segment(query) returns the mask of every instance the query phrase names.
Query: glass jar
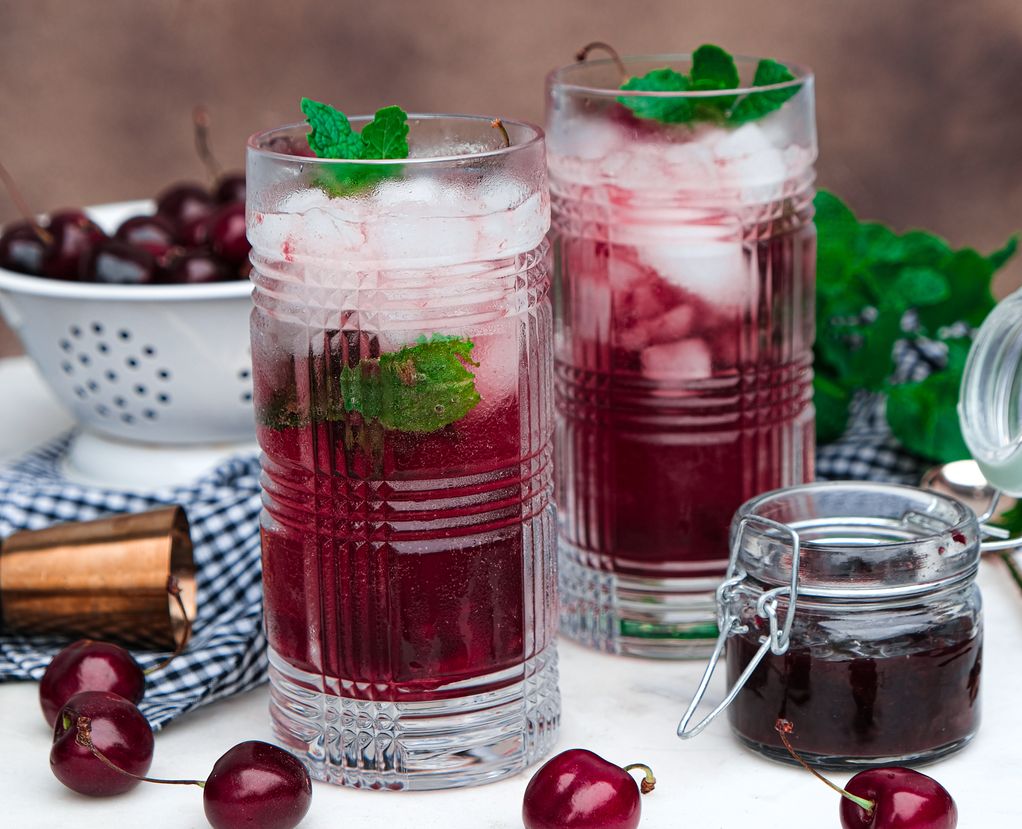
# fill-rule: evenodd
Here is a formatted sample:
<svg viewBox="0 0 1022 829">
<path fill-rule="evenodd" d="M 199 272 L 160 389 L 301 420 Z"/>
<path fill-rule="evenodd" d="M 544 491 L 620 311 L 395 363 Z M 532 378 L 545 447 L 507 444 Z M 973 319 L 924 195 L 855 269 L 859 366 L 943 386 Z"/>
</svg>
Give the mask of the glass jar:
<svg viewBox="0 0 1022 829">
<path fill-rule="evenodd" d="M 815 483 L 769 493 L 743 504 L 732 524 L 732 557 L 729 576 L 718 591 L 721 633 L 716 656 L 725 648 L 730 694 L 710 716 L 692 730 L 686 729 L 700 695 L 693 701 L 678 732 L 686 737 L 699 731 L 726 706 L 733 733 L 747 746 L 774 759 L 791 760 L 773 727 L 780 717 L 795 725 L 790 741 L 807 761 L 823 768 L 856 768 L 933 760 L 962 748 L 978 729 L 982 638 L 981 599 L 975 581 L 980 555 L 980 526 L 972 510 L 952 498 L 912 487 L 871 483 Z"/>
<path fill-rule="evenodd" d="M 249 141 L 247 207 L 255 306 L 251 320 L 254 397 L 263 471 L 262 560 L 273 722 L 278 739 L 301 756 L 317 779 L 359 787 L 394 789 L 446 788 L 488 782 L 516 773 L 542 756 L 554 743 L 558 725 L 556 577 L 552 496 L 552 321 L 545 235 L 549 225 L 543 134 L 530 124 L 505 121 L 507 146 L 486 117 L 410 115 L 409 157 L 400 161 L 337 161 L 310 157 L 304 123 L 256 135 Z M 368 119 L 350 118 L 358 130 Z"/>
<path fill-rule="evenodd" d="M 547 116 L 556 294 L 557 501 L 558 505 L 562 631 L 591 647 L 634 655 L 664 657 L 706 656 L 715 638 L 713 591 L 726 569 L 730 516 L 747 499 L 764 491 L 812 480 L 814 451 L 811 357 L 814 334 L 815 229 L 811 218 L 816 147 L 812 74 L 793 66 L 794 80 L 769 88 L 787 98 L 782 108 L 746 123 L 666 123 L 636 116 L 622 104 L 621 80 L 666 66 L 686 74 L 693 68 L 689 56 L 663 55 L 576 63 L 549 75 Z M 698 107 L 717 92 L 632 92 L 628 101 Z M 737 102 L 763 93 L 751 84 L 758 61 L 736 59 L 743 87 L 732 91 Z"/>
</svg>

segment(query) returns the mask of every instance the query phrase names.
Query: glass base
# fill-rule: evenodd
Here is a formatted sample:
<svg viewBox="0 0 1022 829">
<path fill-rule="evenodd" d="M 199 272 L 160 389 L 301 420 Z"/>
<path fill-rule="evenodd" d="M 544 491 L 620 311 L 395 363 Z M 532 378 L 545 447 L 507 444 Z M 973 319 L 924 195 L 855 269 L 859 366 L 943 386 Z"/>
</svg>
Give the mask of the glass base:
<svg viewBox="0 0 1022 829">
<path fill-rule="evenodd" d="M 559 724 L 560 704 L 556 648 L 552 645 L 515 671 L 524 679 L 494 691 L 432 701 L 408 702 L 367 701 L 310 690 L 338 682 L 299 670 L 270 649 L 271 714 L 276 737 L 303 760 L 314 779 L 357 788 L 397 790 L 443 789 L 489 783 L 512 775 L 541 759 L 554 744 Z M 486 684 L 487 677 L 478 677 L 472 683 Z"/>
<path fill-rule="evenodd" d="M 561 632 L 584 645 L 608 652 L 645 657 L 676 659 L 706 658 L 712 653 L 718 633 L 715 592 L 720 580 L 715 578 L 665 579 L 631 577 L 596 568 L 587 561 L 588 555 L 561 540 L 559 548 L 559 578 Z"/>
<path fill-rule="evenodd" d="M 798 753 L 812 767 L 824 770 L 837 771 L 860 771 L 865 769 L 907 765 L 911 766 L 922 765 L 939 760 L 964 748 L 971 740 L 974 735 L 969 735 L 945 745 L 922 751 L 909 754 L 873 757 L 852 757 L 817 754 L 798 748 Z M 735 732 L 736 739 L 746 747 L 769 759 L 790 765 L 798 764 L 784 748 L 760 743 L 746 738 Z"/>
</svg>

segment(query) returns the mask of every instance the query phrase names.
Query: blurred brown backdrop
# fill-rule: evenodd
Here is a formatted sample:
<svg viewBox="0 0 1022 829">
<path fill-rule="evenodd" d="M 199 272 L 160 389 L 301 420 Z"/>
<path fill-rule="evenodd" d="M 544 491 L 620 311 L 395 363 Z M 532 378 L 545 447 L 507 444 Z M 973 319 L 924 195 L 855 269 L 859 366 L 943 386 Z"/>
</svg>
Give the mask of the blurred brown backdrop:
<svg viewBox="0 0 1022 829">
<path fill-rule="evenodd" d="M 542 119 L 544 73 L 589 39 L 609 39 L 623 52 L 685 51 L 710 40 L 734 51 L 805 63 L 816 70 L 821 155 L 818 181 L 848 199 L 860 213 L 905 228 L 915 225 L 934 229 L 954 242 L 991 250 L 1022 226 L 1022 3 L 1017 0 L 559 0 L 124 0 L 0 0 L 0 157 L 18 178 L 30 202 L 41 210 L 152 195 L 174 179 L 204 177 L 192 145 L 190 114 L 193 104 L 204 101 L 213 112 L 213 142 L 224 164 L 242 166 L 244 138 L 258 129 L 301 118 L 296 104 L 302 95 L 329 101 L 352 113 L 395 102 L 410 110 L 468 111 Z M 9 200 L 0 195 L 0 224 L 15 216 Z M 1016 262 L 1001 287 L 1022 280 L 1022 265 Z"/>
</svg>

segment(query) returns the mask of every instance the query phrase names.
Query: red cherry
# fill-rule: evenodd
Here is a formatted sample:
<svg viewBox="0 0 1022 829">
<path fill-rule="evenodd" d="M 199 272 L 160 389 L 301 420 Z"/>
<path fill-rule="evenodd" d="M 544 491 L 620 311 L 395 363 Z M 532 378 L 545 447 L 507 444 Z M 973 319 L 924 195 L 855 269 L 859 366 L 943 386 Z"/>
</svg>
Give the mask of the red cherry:
<svg viewBox="0 0 1022 829">
<path fill-rule="evenodd" d="M 526 829 L 636 829 L 641 813 L 639 788 L 626 770 L 607 761 L 589 750 L 571 749 L 554 756 L 536 772 L 525 791 L 523 806 L 523 819 Z M 652 789 L 652 773 L 644 766 L 647 773 L 642 792 Z"/>
<path fill-rule="evenodd" d="M 239 266 L 247 260 L 251 246 L 246 236 L 245 213 L 245 204 L 234 202 L 221 207 L 211 220 L 209 228 L 209 240 L 214 252 L 230 264 Z"/>
<path fill-rule="evenodd" d="M 312 793 L 311 782 L 308 772 L 298 759 L 279 747 L 261 741 L 247 741 L 232 748 L 217 761 L 203 788 L 204 809 L 207 819 L 215 829 L 239 829 L 256 826 L 266 829 L 291 829 L 299 824 L 310 808 Z"/>
<path fill-rule="evenodd" d="M 33 225 L 24 221 L 9 224 L 0 238 L 0 267 L 23 274 L 32 275 L 42 275 L 44 264 L 50 248 Z"/>
<path fill-rule="evenodd" d="M 145 690 L 145 676 L 140 666 L 128 651 L 114 644 L 85 639 L 74 642 L 63 649 L 52 659 L 43 676 L 39 688 L 40 700 L 45 719 L 50 726 L 54 725 L 59 711 L 72 696 L 85 691 L 104 691 L 114 693 L 136 704 L 141 701 Z"/>
<path fill-rule="evenodd" d="M 841 797 L 840 818 L 843 829 L 955 829 L 958 821 L 957 807 L 951 796 L 940 783 L 926 775 L 904 767 L 887 767 L 862 771 L 850 779 L 844 788 L 850 793 L 875 803 L 873 810 L 869 812 L 847 798 Z"/>
<path fill-rule="evenodd" d="M 82 281 L 108 284 L 129 285 L 151 284 L 157 281 L 159 270 L 155 257 L 147 251 L 136 247 L 123 241 L 114 239 L 100 242 L 80 261 L 80 277 Z"/>
<path fill-rule="evenodd" d="M 53 240 L 47 252 L 42 265 L 42 271 L 44 275 L 59 279 L 74 280 L 78 279 L 81 260 L 94 245 L 107 238 L 106 234 L 80 210 L 62 210 L 51 215 L 46 228 Z"/>
<path fill-rule="evenodd" d="M 123 793 L 135 787 L 140 781 L 129 775 L 143 776 L 149 771 L 155 741 L 149 723 L 134 704 L 114 693 L 90 691 L 75 695 L 61 708 L 55 724 L 53 744 L 50 755 L 51 770 L 64 785 L 80 793 L 91 796 L 107 796 Z M 89 741 L 116 769 L 99 759 L 89 747 Z"/>
<path fill-rule="evenodd" d="M 174 227 L 179 228 L 194 220 L 208 216 L 213 212 L 215 206 L 212 195 L 200 185 L 191 183 L 181 183 L 166 189 L 157 197 L 157 214 L 170 222 Z"/>
<path fill-rule="evenodd" d="M 246 178 L 244 172 L 231 172 L 220 176 L 214 189 L 214 198 L 219 203 L 244 202 L 246 197 Z"/>
<path fill-rule="evenodd" d="M 147 251 L 158 259 L 164 257 L 175 244 L 176 240 L 175 228 L 168 220 L 159 216 L 144 215 L 131 217 L 122 223 L 115 233 L 115 238 Z"/>
<path fill-rule="evenodd" d="M 165 268 L 164 274 L 167 282 L 178 284 L 202 284 L 223 281 L 232 278 L 232 271 L 212 254 L 203 250 L 185 252 L 171 258 Z"/>
</svg>

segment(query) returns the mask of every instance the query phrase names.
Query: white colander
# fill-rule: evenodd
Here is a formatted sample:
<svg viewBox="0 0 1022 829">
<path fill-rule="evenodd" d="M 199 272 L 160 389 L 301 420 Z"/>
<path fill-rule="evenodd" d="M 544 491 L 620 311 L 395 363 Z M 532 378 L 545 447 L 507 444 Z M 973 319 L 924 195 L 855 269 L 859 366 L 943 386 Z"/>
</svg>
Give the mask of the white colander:
<svg viewBox="0 0 1022 829">
<path fill-rule="evenodd" d="M 0 268 L 0 307 L 53 392 L 85 429 L 122 441 L 162 445 L 237 443 L 254 439 L 249 339 L 250 283 L 242 281 L 198 285 L 120 286 L 68 282 L 21 275 Z M 129 216 L 152 211 L 152 203 L 143 201 L 104 205 L 85 211 L 108 232 Z"/>
</svg>

